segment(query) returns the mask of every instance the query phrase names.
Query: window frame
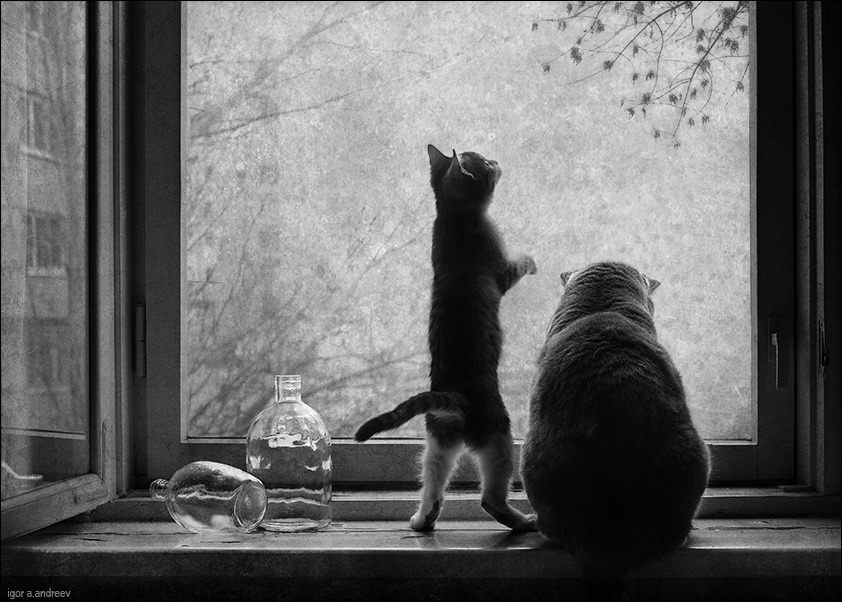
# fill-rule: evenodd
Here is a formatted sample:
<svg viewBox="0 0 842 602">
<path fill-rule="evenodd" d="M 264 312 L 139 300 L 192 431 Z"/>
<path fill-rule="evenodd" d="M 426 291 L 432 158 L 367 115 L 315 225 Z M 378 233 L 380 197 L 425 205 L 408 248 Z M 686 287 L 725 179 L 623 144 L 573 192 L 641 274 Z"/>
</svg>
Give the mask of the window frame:
<svg viewBox="0 0 842 602">
<path fill-rule="evenodd" d="M 88 473 L 56 482 L 2 501 L 0 508 L 3 540 L 18 536 L 92 509 L 115 497 L 116 469 L 116 431 L 117 401 L 121 396 L 117 371 L 120 355 L 118 321 L 121 290 L 117 269 L 117 252 L 121 229 L 115 213 L 115 162 L 113 117 L 115 44 L 114 8 L 111 2 L 86 2 L 88 51 L 87 56 L 87 188 L 89 219 L 88 236 L 89 286 L 89 438 L 90 452 Z"/>
<path fill-rule="evenodd" d="M 815 397 L 796 399 L 797 384 L 814 378 L 814 366 L 796 354 L 815 346 L 816 333 L 796 318 L 796 293 L 816 287 L 816 276 L 796 272 L 796 232 L 811 219 L 794 210 L 803 197 L 795 177 L 796 139 L 804 140 L 808 132 L 796 130 L 796 100 L 791 94 L 802 59 L 792 52 L 796 35 L 805 35 L 810 25 L 799 14 L 807 9 L 792 2 L 764 3 L 760 12 L 752 1 L 750 22 L 753 59 L 751 63 L 752 228 L 751 242 L 754 261 L 752 267 L 752 385 L 757 421 L 757 442 L 710 442 L 714 460 L 713 484 L 795 484 L 816 487 L 815 470 L 805 471 L 806 435 L 814 442 L 816 418 L 797 432 L 795 418 L 816 405 Z M 150 33 L 136 48 L 140 74 L 156 86 L 137 89 L 140 96 L 132 121 L 140 126 L 142 143 L 133 148 L 145 172 L 138 178 L 136 194 L 146 205 L 137 207 L 132 217 L 139 228 L 133 237 L 140 265 L 135 266 L 132 306 L 146 308 L 142 350 L 134 363 L 145 367 L 145 376 L 135 376 L 134 391 L 139 403 L 133 434 L 141 452 L 136 459 L 135 481 L 140 488 L 154 478 L 167 477 L 184 464 L 197 459 L 213 460 L 243 467 L 245 462 L 244 439 L 186 438 L 186 425 L 182 423 L 181 367 L 186 363 L 186 345 L 179 334 L 186 331 L 186 297 L 183 280 L 186 262 L 181 243 L 185 229 L 181 215 L 186 114 L 182 104 L 185 88 L 186 24 L 184 7 L 178 2 L 156 2 L 152 11 L 142 2 L 133 6 L 133 29 Z M 346 439 L 333 441 L 334 483 L 338 489 L 416 487 L 417 463 L 423 444 L 422 440 L 382 439 L 362 445 Z M 775 361 L 769 361 L 770 317 L 779 317 L 793 344 L 785 365 L 791 379 L 787 389 L 775 389 Z M 478 481 L 472 464 L 464 462 L 454 477 L 454 483 Z M 757 398 L 763 399 L 763 412 L 757 412 Z M 805 93 L 814 84 L 802 80 Z M 769 198 L 779 199 L 777 203 L 759 202 Z"/>
</svg>

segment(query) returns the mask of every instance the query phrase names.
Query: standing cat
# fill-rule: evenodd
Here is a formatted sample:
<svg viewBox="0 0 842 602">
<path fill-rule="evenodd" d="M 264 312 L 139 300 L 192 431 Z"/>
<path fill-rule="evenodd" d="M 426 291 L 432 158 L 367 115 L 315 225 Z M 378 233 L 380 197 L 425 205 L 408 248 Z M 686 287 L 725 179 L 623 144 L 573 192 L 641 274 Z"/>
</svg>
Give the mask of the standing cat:
<svg viewBox="0 0 842 602">
<path fill-rule="evenodd" d="M 426 412 L 427 441 L 423 461 L 421 502 L 409 525 L 416 531 L 432 530 L 441 510 L 444 490 L 464 444 L 476 455 L 482 477 L 482 507 L 498 521 L 514 530 L 534 530 L 534 516 L 523 515 L 509 505 L 507 498 L 514 466 L 509 416 L 499 391 L 497 370 L 503 342 L 503 334 L 498 315 L 502 296 L 526 274 L 535 274 L 536 267 L 532 257 L 522 256 L 515 260 L 508 260 L 501 235 L 486 213 L 502 171 L 497 163 L 471 151 L 447 157 L 430 144 L 428 150 L 437 215 L 433 226 L 432 263 L 434 272 L 428 334 L 428 342 L 431 355 L 431 390 L 414 396 L 390 411 L 368 421 L 360 427 L 355 436 L 358 441 L 365 441 L 378 432 L 396 428 L 415 416 Z"/>
<path fill-rule="evenodd" d="M 629 569 L 683 544 L 710 476 L 708 450 L 692 424 L 681 379 L 666 350 L 659 344 L 653 320 L 654 308 L 650 295 L 660 285 L 625 263 L 596 263 L 580 271 L 562 274 L 565 290 L 549 328 L 544 347 L 540 353 L 530 401 L 530 424 L 523 451 L 522 474 L 527 495 L 537 515 L 538 530 L 548 539 L 567 548 L 578 560 L 591 595 L 602 599 L 622 594 Z"/>
</svg>

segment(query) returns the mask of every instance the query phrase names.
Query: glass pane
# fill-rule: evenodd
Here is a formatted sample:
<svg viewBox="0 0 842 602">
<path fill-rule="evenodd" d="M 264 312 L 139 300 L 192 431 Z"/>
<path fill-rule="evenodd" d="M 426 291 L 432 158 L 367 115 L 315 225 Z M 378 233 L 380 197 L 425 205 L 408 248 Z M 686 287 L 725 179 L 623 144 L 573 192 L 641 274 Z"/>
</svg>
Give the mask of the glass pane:
<svg viewBox="0 0 842 602">
<path fill-rule="evenodd" d="M 747 68 L 748 16 L 743 2 L 685 3 L 665 11 L 663 3 L 535 3 L 513 2 L 288 3 L 188 2 L 187 109 L 190 120 L 187 203 L 188 357 L 189 406 L 185 408 L 191 436 L 243 436 L 253 416 L 270 400 L 273 373 L 302 373 L 304 398 L 322 414 L 334 436 L 349 437 L 363 420 L 428 387 L 427 318 L 431 278 L 430 239 L 435 211 L 426 148 L 430 142 L 447 152 L 473 150 L 499 161 L 504 173 L 490 211 L 512 254 L 527 252 L 536 258 L 539 274 L 524 278 L 503 300 L 501 319 L 507 335 L 499 379 L 517 434 L 525 433 L 530 381 L 547 326 L 561 291 L 559 273 L 603 259 L 627 260 L 664 284 L 655 295 L 659 334 L 681 370 L 692 410 L 702 433 L 709 439 L 751 439 L 754 431 L 751 399 L 749 106 Z M 422 436 L 424 421 L 415 418 L 397 435 Z"/>
<path fill-rule="evenodd" d="M 2 2 L 2 500 L 53 482 L 89 472 L 88 339 L 88 288 L 86 142 L 86 8 L 84 2 Z"/>
</svg>

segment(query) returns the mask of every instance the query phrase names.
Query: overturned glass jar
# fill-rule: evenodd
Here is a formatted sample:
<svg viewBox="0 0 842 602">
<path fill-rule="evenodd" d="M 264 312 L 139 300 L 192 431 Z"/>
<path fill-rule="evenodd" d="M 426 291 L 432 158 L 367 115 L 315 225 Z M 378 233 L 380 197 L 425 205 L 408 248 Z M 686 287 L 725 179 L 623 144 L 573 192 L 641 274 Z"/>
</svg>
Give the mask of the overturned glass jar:
<svg viewBox="0 0 842 602">
<path fill-rule="evenodd" d="M 264 486 L 256 477 L 240 469 L 221 463 L 206 461 L 197 461 L 183 467 L 174 473 L 171 479 L 157 479 L 150 486 L 150 495 L 155 500 L 164 501 L 173 520 L 189 531 L 198 533 L 215 532 L 250 532 L 256 529 L 265 515 L 267 504 L 267 498 Z"/>
</svg>

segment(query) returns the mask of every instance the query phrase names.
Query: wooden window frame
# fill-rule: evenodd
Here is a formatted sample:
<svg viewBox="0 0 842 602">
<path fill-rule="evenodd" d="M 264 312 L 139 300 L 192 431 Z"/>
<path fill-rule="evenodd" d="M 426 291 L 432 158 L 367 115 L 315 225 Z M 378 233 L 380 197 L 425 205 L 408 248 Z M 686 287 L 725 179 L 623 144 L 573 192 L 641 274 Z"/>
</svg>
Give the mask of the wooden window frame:
<svg viewBox="0 0 842 602">
<path fill-rule="evenodd" d="M 121 388 L 120 367 L 123 362 L 120 331 L 123 291 L 118 257 L 125 225 L 115 204 L 116 165 L 115 140 L 115 62 L 120 56 L 116 49 L 114 2 L 87 2 L 87 112 L 88 116 L 87 159 L 89 229 L 89 349 L 90 457 L 88 473 L 47 485 L 2 501 L 2 540 L 18 536 L 92 509 L 116 496 L 118 417 L 125 402 Z"/>
<path fill-rule="evenodd" d="M 831 300 L 825 313 L 827 291 L 835 291 L 830 270 L 839 263 L 811 240 L 806 251 L 798 234 L 826 227 L 821 217 L 798 210 L 807 202 L 825 207 L 823 198 L 805 196 L 805 184 L 797 178 L 798 157 L 815 164 L 814 153 L 804 159 L 803 144 L 812 144 L 810 126 L 799 122 L 816 109 L 792 93 L 797 83 L 799 94 L 811 96 L 816 82 L 801 78 L 805 63 L 815 60 L 809 50 L 797 46 L 798 40 L 820 40 L 821 17 L 801 2 L 764 3 L 760 9 L 751 2 L 752 81 L 751 166 L 752 230 L 752 329 L 753 353 L 752 385 L 758 436 L 754 442 L 709 442 L 714 456 L 713 485 L 780 485 L 834 494 L 839 492 L 839 481 L 817 464 L 823 457 L 838 468 L 838 462 L 817 448 L 838 445 L 839 436 L 823 426 L 828 415 L 838 414 L 838 388 L 816 382 L 817 319 L 831 325 L 830 310 L 839 304 Z M 180 333 L 186 332 L 185 258 L 181 243 L 185 227 L 181 216 L 186 115 L 183 106 L 186 73 L 182 67 L 186 44 L 184 8 L 179 2 L 137 2 L 131 8 L 132 31 L 138 32 L 133 57 L 139 74 L 136 103 L 131 120 L 139 130 L 132 163 L 143 167 L 137 178 L 131 219 L 134 223 L 133 306 L 145 307 L 144 354 L 134 362 L 145 367 L 145 376 L 136 376 L 133 436 L 138 448 L 133 476 L 136 486 L 143 488 L 152 478 L 167 477 L 182 465 L 197 459 L 213 460 L 244 467 L 244 439 L 187 438 L 181 410 L 183 399 L 182 366 L 186 365 L 186 345 Z M 362 445 L 346 439 L 333 441 L 334 481 L 336 488 L 384 489 L 416 487 L 417 460 L 424 442 L 417 440 L 379 440 Z M 790 384 L 786 389 L 775 389 L 776 363 L 769 356 L 772 317 L 792 341 L 786 363 Z M 477 480 L 473 467 L 464 462 L 454 481 L 470 483 Z M 822 305 L 803 306 L 805 298 L 814 300 L 821 288 Z M 763 399 L 759 413 L 756 399 Z"/>
</svg>

